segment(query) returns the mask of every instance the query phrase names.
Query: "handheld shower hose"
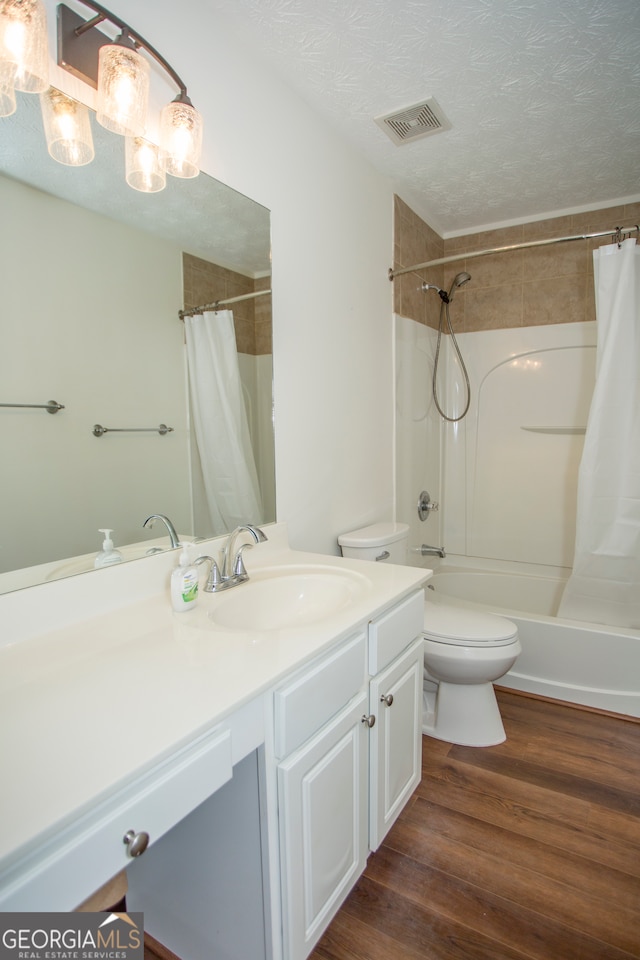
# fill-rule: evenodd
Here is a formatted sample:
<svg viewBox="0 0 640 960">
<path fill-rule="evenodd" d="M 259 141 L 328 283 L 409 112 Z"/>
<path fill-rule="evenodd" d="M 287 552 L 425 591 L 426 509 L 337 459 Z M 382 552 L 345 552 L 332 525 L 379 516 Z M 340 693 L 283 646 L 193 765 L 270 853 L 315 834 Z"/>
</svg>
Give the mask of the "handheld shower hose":
<svg viewBox="0 0 640 960">
<path fill-rule="evenodd" d="M 471 393 L 468 373 L 453 330 L 449 310 L 449 305 L 457 288 L 469 281 L 472 277 L 467 273 L 463 272 L 456 275 L 448 293 L 432 284 L 423 283 L 422 290 L 435 289 L 441 299 L 440 315 L 432 381 L 432 392 L 435 405 L 439 413 L 446 421 L 454 423 L 458 422 L 464 418 L 469 410 L 471 399 Z M 448 416 L 441 407 L 437 393 L 437 379 L 441 342 L 445 320 L 447 324 L 450 336 L 465 380 L 466 390 L 466 401 L 464 409 L 461 414 L 455 417 Z"/>
</svg>

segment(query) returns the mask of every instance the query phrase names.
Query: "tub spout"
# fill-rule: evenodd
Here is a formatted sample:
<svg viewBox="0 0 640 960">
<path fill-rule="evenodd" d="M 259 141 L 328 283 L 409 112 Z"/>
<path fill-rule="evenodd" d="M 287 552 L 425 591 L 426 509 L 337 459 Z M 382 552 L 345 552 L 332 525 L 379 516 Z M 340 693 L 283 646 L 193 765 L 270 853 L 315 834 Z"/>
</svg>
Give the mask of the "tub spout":
<svg viewBox="0 0 640 960">
<path fill-rule="evenodd" d="M 444 547 L 438 547 L 422 544 L 420 551 L 422 556 L 431 556 L 429 555 L 437 556 L 444 559 L 446 555 Z"/>
</svg>

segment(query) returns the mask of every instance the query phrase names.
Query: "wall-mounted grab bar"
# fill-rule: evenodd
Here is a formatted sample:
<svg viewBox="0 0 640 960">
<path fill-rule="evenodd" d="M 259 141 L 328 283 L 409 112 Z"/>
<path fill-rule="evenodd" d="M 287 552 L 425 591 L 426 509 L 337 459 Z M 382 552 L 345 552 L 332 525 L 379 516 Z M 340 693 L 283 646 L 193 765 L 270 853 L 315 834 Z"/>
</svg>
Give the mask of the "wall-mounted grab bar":
<svg viewBox="0 0 640 960">
<path fill-rule="evenodd" d="M 0 407 L 23 408 L 29 408 L 46 409 L 48 413 L 53 414 L 57 413 L 60 410 L 65 408 L 64 405 L 52 400 L 45 404 L 33 404 L 11 403 L 0 403 Z"/>
<path fill-rule="evenodd" d="M 161 436 L 171 432 L 175 429 L 162 423 L 158 427 L 140 428 L 108 428 L 98 424 L 95 425 L 93 429 L 93 436 L 100 437 L 109 432 L 158 432 Z"/>
</svg>

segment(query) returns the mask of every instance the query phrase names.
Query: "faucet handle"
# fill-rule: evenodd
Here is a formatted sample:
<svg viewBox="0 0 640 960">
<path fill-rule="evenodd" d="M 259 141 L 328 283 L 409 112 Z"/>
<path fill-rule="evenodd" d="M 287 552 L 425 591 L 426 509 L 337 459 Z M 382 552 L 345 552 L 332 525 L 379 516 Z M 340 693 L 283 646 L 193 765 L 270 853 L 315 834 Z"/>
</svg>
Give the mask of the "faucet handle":
<svg viewBox="0 0 640 960">
<path fill-rule="evenodd" d="M 248 574 L 244 562 L 242 554 L 245 548 L 250 548 L 254 545 L 248 542 L 240 547 L 236 555 L 233 566 L 233 577 L 239 578 L 248 579 Z"/>
<path fill-rule="evenodd" d="M 210 556 L 206 555 L 202 555 L 195 560 L 193 564 L 198 565 L 207 561 L 211 564 L 208 578 L 204 588 L 204 592 L 215 592 L 219 587 L 222 579 L 216 560 Z"/>
</svg>

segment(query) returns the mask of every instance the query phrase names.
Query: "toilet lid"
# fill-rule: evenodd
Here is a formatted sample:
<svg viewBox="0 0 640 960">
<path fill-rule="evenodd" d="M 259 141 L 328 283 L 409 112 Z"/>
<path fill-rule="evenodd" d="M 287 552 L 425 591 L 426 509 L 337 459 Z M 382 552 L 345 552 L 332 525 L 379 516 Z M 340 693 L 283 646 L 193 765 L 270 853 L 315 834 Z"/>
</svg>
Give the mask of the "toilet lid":
<svg viewBox="0 0 640 960">
<path fill-rule="evenodd" d="M 437 642 L 452 644 L 494 645 L 513 641 L 517 636 L 517 626 L 502 616 L 426 601 L 425 606 L 424 631 L 427 638 Z"/>
</svg>

